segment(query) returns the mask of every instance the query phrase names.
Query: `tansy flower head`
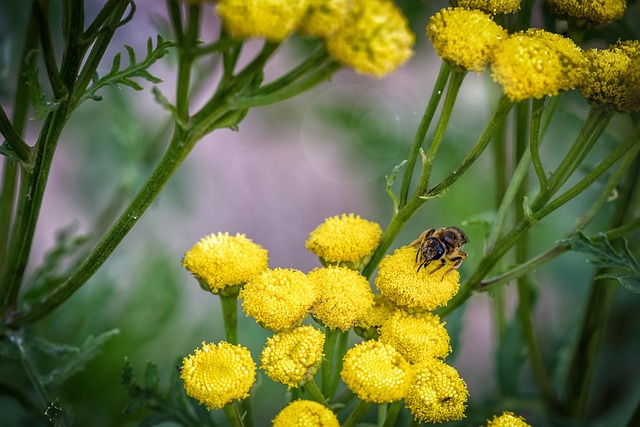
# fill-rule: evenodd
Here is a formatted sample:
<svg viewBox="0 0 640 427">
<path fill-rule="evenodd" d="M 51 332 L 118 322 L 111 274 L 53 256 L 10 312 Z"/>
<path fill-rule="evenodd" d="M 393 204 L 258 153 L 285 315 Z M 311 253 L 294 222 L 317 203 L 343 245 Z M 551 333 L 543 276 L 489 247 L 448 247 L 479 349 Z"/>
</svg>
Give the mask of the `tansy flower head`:
<svg viewBox="0 0 640 427">
<path fill-rule="evenodd" d="M 236 38 L 264 37 L 272 41 L 279 42 L 283 40 L 296 30 L 306 11 L 307 5 L 307 0 L 263 0 L 259 1 L 253 0 L 218 0 L 217 11 L 230 34 Z"/>
<path fill-rule="evenodd" d="M 210 234 L 198 242 L 185 254 L 182 263 L 198 280 L 203 288 L 211 290 L 213 293 L 217 293 L 227 287 L 243 284 L 259 274 L 268 268 L 268 252 L 259 245 L 255 244 L 243 234 L 238 234 L 231 236 L 227 233 Z"/>
<path fill-rule="evenodd" d="M 460 275 L 456 269 L 452 270 L 450 263 L 435 271 L 431 266 L 423 268 L 416 272 L 417 266 L 415 261 L 416 257 L 416 248 L 406 246 L 396 250 L 392 255 L 386 257 L 381 261 L 375 283 L 380 292 L 397 305 L 428 310 L 432 310 L 439 306 L 443 306 L 458 292 Z"/>
<path fill-rule="evenodd" d="M 376 223 L 368 221 L 352 214 L 329 217 L 310 234 L 305 244 L 307 249 L 318 256 L 324 265 L 342 265 L 359 270 L 368 262 L 372 253 L 379 245 L 382 232 L 380 226 Z"/>
<path fill-rule="evenodd" d="M 326 327 L 343 331 L 348 330 L 364 317 L 369 309 L 373 304 L 373 295 L 368 281 L 356 271 L 343 267 L 331 266 L 327 268 L 315 269 L 308 274 L 308 278 L 314 285 L 316 289 L 316 300 L 311 309 L 312 316 Z"/>
<path fill-rule="evenodd" d="M 530 98 L 540 98 L 555 95 L 561 90 L 566 88 L 567 83 L 566 74 L 561 57 L 557 49 L 552 46 L 547 37 L 537 32 L 530 33 L 520 32 L 512 35 L 498 44 L 493 51 L 492 68 L 492 78 L 499 83 L 510 100 L 515 102 Z"/>
<path fill-rule="evenodd" d="M 411 366 L 392 346 L 373 340 L 369 340 L 356 345 L 347 352 L 344 358 L 341 376 L 347 387 L 357 395 L 363 401 L 375 403 L 388 403 L 402 399 L 405 395 L 412 380 Z"/>
<path fill-rule="evenodd" d="M 267 270 L 246 284 L 239 295 L 242 300 L 243 308 L 246 314 L 255 318 L 264 328 L 275 331 L 282 331 L 299 325 L 307 314 L 316 297 L 315 288 L 309 281 L 305 274 L 295 269 L 278 269 Z"/>
<path fill-rule="evenodd" d="M 385 296 L 380 294 L 374 294 L 374 303 L 370 308 L 362 319 L 355 326 L 354 330 L 357 334 L 365 339 L 377 339 L 379 335 L 379 329 L 382 325 L 397 309 L 396 305 Z"/>
<path fill-rule="evenodd" d="M 296 400 L 285 407 L 273 420 L 272 427 L 340 427 L 339 422 L 335 414 L 327 407 L 315 401 L 303 400 Z"/>
<path fill-rule="evenodd" d="M 465 382 L 460 377 L 456 369 L 435 358 L 428 358 L 419 364 L 413 365 L 414 375 L 414 382 L 405 398 L 406 407 L 416 420 L 422 423 L 437 423 L 461 419 L 465 417 L 464 412 L 469 393 Z"/>
<path fill-rule="evenodd" d="M 308 0 L 308 8 L 298 29 L 299 32 L 306 35 L 320 37 L 327 37 L 333 34 L 339 28 L 343 25 L 351 6 L 351 0 Z"/>
<path fill-rule="evenodd" d="M 492 420 L 488 420 L 487 427 L 531 427 L 526 421 L 523 417 L 517 415 L 511 412 L 505 412 L 499 416 L 494 416 Z"/>
<path fill-rule="evenodd" d="M 551 7 L 552 13 L 560 18 L 576 23 L 580 26 L 591 27 L 597 27 L 605 25 L 611 21 L 621 19 L 625 13 L 627 0 L 546 0 Z"/>
<path fill-rule="evenodd" d="M 269 377 L 274 381 L 287 385 L 289 389 L 303 385 L 315 375 L 322 361 L 325 337 L 323 332 L 310 326 L 302 326 L 289 331 L 280 332 L 268 339 L 260 358 L 262 365 L 261 367 Z"/>
<path fill-rule="evenodd" d="M 203 341 L 201 349 L 196 349 L 194 354 L 184 358 L 180 375 L 184 383 L 186 393 L 197 400 L 211 410 L 220 409 L 232 401 L 248 397 L 249 391 L 255 380 L 256 367 L 248 350 L 240 345 L 233 345 L 226 342 L 206 344 Z"/>
<path fill-rule="evenodd" d="M 478 9 L 493 15 L 500 14 L 508 14 L 517 12 L 520 8 L 521 0 L 458 0 L 457 5 L 459 7 L 465 7 L 473 9 Z"/>
<path fill-rule="evenodd" d="M 638 61 L 640 61 L 640 41 L 632 40 L 617 43 L 604 50 L 592 49 L 586 52 L 588 64 L 588 72 L 580 89 L 584 98 L 591 102 L 623 112 L 635 111 L 640 109 L 640 99 L 638 85 Z"/>
<path fill-rule="evenodd" d="M 438 55 L 444 60 L 465 70 L 471 70 L 479 73 L 485 69 L 489 61 L 492 49 L 500 40 L 507 37 L 507 32 L 491 19 L 489 15 L 479 10 L 459 8 L 447 8 L 440 11 L 431 17 L 427 26 L 427 33 Z M 473 37 L 468 36 L 473 33 Z"/>
<path fill-rule="evenodd" d="M 392 0 L 353 0 L 351 9 L 343 25 L 334 33 L 326 39 L 326 46 L 331 56 L 360 73 L 370 74 L 378 77 L 382 77 L 390 73 L 406 62 L 413 54 L 412 47 L 415 41 L 415 37 L 408 26 L 408 21 Z"/>
<path fill-rule="evenodd" d="M 408 361 L 413 364 L 429 358 L 444 358 L 451 352 L 450 339 L 447 331 L 437 315 L 429 313 L 409 314 L 402 310 L 398 310 L 381 326 L 379 340 L 393 346 Z"/>
</svg>

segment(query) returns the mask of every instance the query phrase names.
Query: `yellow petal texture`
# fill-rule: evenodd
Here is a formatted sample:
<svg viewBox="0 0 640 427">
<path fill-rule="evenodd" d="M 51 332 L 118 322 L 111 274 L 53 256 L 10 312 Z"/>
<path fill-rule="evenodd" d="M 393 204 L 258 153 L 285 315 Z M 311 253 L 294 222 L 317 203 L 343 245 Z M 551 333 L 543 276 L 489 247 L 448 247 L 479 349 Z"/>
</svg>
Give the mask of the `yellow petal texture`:
<svg viewBox="0 0 640 427">
<path fill-rule="evenodd" d="M 311 233 L 306 241 L 305 246 L 309 251 L 315 254 L 328 264 L 337 264 L 346 263 L 359 264 L 377 248 L 380 242 L 382 231 L 378 224 L 364 219 L 351 213 L 328 218 Z"/>
<path fill-rule="evenodd" d="M 292 330 L 278 333 L 268 339 L 260 358 L 262 364 L 261 367 L 272 380 L 286 385 L 290 389 L 304 384 L 315 375 L 322 361 L 325 337 L 323 332 L 310 326 L 302 326 Z"/>
<path fill-rule="evenodd" d="M 411 365 L 391 346 L 374 340 L 369 340 L 354 346 L 347 352 L 344 358 L 341 376 L 347 387 L 357 395 L 363 401 L 375 403 L 388 403 L 403 399 L 412 381 Z"/>
<path fill-rule="evenodd" d="M 495 417 L 487 422 L 487 427 L 531 427 L 526 421 L 523 417 L 517 415 L 511 412 L 505 412 L 499 416 L 493 416 Z"/>
<path fill-rule="evenodd" d="M 414 374 L 414 382 L 405 398 L 405 405 L 414 418 L 423 423 L 439 423 L 448 421 L 459 420 L 465 417 L 464 412 L 469 393 L 466 384 L 460 377 L 456 369 L 435 358 L 431 358 L 413 366 Z"/>
<path fill-rule="evenodd" d="M 592 25 L 601 26 L 611 21 L 621 19 L 624 15 L 626 8 L 626 0 L 546 0 L 550 6 L 553 13 L 557 16 L 563 19 L 578 21 L 579 20 L 586 20 Z"/>
<path fill-rule="evenodd" d="M 491 52 L 496 44 L 507 36 L 507 31 L 493 21 L 489 15 L 481 11 L 457 7 L 443 9 L 431 17 L 427 26 L 427 33 L 438 55 L 444 60 L 454 65 L 470 71 L 481 72 L 485 69 L 490 59 Z"/>
<path fill-rule="evenodd" d="M 296 400 L 285 407 L 273 420 L 272 427 L 340 427 L 339 421 L 334 413 L 327 407 L 315 401 L 303 400 Z"/>
<path fill-rule="evenodd" d="M 225 342 L 207 344 L 203 342 L 201 348 L 195 350 L 194 354 L 184 358 L 180 375 L 184 383 L 186 393 L 197 400 L 211 410 L 220 409 L 232 401 L 248 397 L 249 391 L 255 380 L 256 367 L 248 350 L 240 345 L 233 345 Z"/>
<path fill-rule="evenodd" d="M 330 36 L 343 25 L 350 10 L 351 6 L 352 0 L 309 0 L 307 11 L 298 29 L 298 31 L 302 34 L 324 38 Z"/>
<path fill-rule="evenodd" d="M 294 269 L 287 269 L 278 268 L 271 270 L 267 270 L 246 284 L 240 292 L 239 296 L 242 300 L 243 309 L 247 315 L 255 318 L 264 328 L 275 331 L 280 331 L 290 329 L 299 325 L 306 316 L 316 297 L 315 288 L 304 273 Z"/>
<path fill-rule="evenodd" d="M 307 0 L 220 0 L 216 8 L 225 26 L 232 36 L 239 39 L 254 37 L 268 39 L 272 41 L 279 42 L 283 40 L 296 30 L 307 9 Z"/>
<path fill-rule="evenodd" d="M 380 294 L 374 294 L 374 303 L 370 308 L 365 315 L 355 326 L 355 330 L 358 335 L 366 339 L 377 339 L 379 335 L 379 329 L 382 325 L 397 309 L 396 305 L 385 296 Z"/>
<path fill-rule="evenodd" d="M 217 293 L 226 287 L 243 284 L 259 274 L 268 268 L 268 252 L 259 245 L 254 243 L 243 234 L 232 236 L 227 233 L 217 233 L 204 237 L 189 250 L 183 258 L 182 265 L 186 268 L 197 278 L 214 293 Z"/>
<path fill-rule="evenodd" d="M 415 41 L 415 36 L 408 27 L 408 20 L 392 0 L 353 0 L 351 9 L 343 25 L 325 41 L 328 51 L 332 57 L 359 72 L 375 76 L 382 77 L 392 72 L 409 60 L 413 54 L 412 48 Z"/>
<path fill-rule="evenodd" d="M 367 279 L 355 271 L 344 267 L 331 266 L 326 268 L 315 269 L 308 274 L 308 278 L 315 285 L 317 297 L 311 309 L 312 316 L 326 327 L 342 331 L 348 330 L 364 317 L 373 304 L 374 295 Z"/>
<path fill-rule="evenodd" d="M 394 347 L 408 361 L 413 364 L 418 363 L 428 358 L 444 358 L 451 352 L 450 339 L 447 331 L 438 316 L 427 312 L 411 314 L 399 309 L 381 326 L 379 340 Z"/>
<path fill-rule="evenodd" d="M 464 7 L 474 9 L 478 9 L 493 15 L 498 14 L 508 14 L 517 12 L 520 8 L 520 0 L 458 0 L 457 7 Z"/>
<path fill-rule="evenodd" d="M 640 109 L 640 91 L 638 87 L 638 63 L 640 59 L 640 41 L 634 40 L 615 43 L 607 49 L 591 49 L 586 52 L 586 56 L 588 64 L 588 72 L 580 89 L 584 98 L 591 102 L 623 112 L 636 111 Z"/>
<path fill-rule="evenodd" d="M 433 267 L 423 268 L 417 272 L 416 253 L 416 248 L 407 246 L 397 249 L 392 255 L 384 257 L 379 266 L 379 271 L 375 280 L 375 284 L 382 294 L 397 305 L 406 307 L 423 309 L 429 311 L 444 305 L 458 292 L 460 276 L 457 270 L 451 270 L 451 263 L 449 263 L 435 272 Z"/>
</svg>

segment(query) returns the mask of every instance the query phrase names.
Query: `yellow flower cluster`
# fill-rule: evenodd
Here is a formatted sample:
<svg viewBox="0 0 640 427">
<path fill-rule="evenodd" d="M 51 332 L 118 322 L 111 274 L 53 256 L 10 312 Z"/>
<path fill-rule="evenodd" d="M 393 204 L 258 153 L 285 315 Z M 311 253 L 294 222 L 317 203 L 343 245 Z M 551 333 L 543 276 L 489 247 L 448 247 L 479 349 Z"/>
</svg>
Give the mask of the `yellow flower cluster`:
<svg viewBox="0 0 640 427">
<path fill-rule="evenodd" d="M 227 287 L 244 284 L 268 268 L 268 252 L 259 245 L 255 244 L 243 234 L 238 234 L 231 236 L 227 233 L 217 233 L 203 238 L 190 249 L 183 258 L 182 265 L 190 271 L 198 280 L 203 288 L 209 290 L 214 293 L 218 293 Z"/>
<path fill-rule="evenodd" d="M 255 380 L 256 367 L 248 350 L 240 345 L 234 345 L 224 342 L 217 344 L 205 344 L 203 341 L 201 349 L 196 349 L 194 354 L 184 358 L 180 375 L 183 381 L 186 393 L 211 409 L 219 409 L 235 400 L 246 398 Z"/>
<path fill-rule="evenodd" d="M 586 24 L 590 26 L 603 26 L 611 21 L 621 19 L 625 13 L 627 0 L 546 0 L 551 7 L 552 13 L 563 19 Z"/>
<path fill-rule="evenodd" d="M 613 108 L 621 112 L 627 112 L 640 110 L 639 66 L 640 56 L 640 41 L 635 40 L 631 41 L 618 42 L 607 49 L 592 49 L 586 52 L 588 67 L 588 73 L 580 88 L 583 97 L 589 101 L 606 107 Z"/>
<path fill-rule="evenodd" d="M 296 400 L 287 405 L 273 420 L 272 427 L 340 427 L 339 421 L 334 413 L 327 407 L 315 401 L 303 400 Z"/>
<path fill-rule="evenodd" d="M 457 270 L 451 270 L 450 263 L 436 271 L 424 268 L 416 273 L 416 248 L 406 246 L 396 250 L 393 254 L 384 258 L 379 265 L 379 271 L 375 280 L 375 284 L 382 294 L 386 296 L 394 303 L 401 306 L 426 310 L 430 311 L 440 306 L 444 306 L 458 291 L 460 275 Z"/>
<path fill-rule="evenodd" d="M 457 5 L 459 7 L 463 7 L 481 10 L 493 15 L 500 14 L 508 14 L 517 12 L 520 8 L 521 0 L 458 0 Z"/>
<path fill-rule="evenodd" d="M 491 53 L 498 42 L 507 36 L 507 31 L 493 21 L 489 15 L 481 11 L 458 7 L 443 9 L 431 17 L 427 26 L 427 33 L 438 55 L 444 60 L 448 61 L 451 65 L 460 67 L 465 70 L 480 72 L 484 70 L 489 62 Z M 473 33 L 473 37 L 468 36 Z"/>
<path fill-rule="evenodd" d="M 243 309 L 247 315 L 255 318 L 264 328 L 275 331 L 282 331 L 298 326 L 306 316 L 316 299 L 315 287 L 308 279 L 306 275 L 298 270 L 277 268 L 272 270 L 267 270 L 246 284 L 240 292 L 239 296 L 242 300 Z"/>
<path fill-rule="evenodd" d="M 405 398 L 405 405 L 416 420 L 423 423 L 437 423 L 463 419 L 468 395 L 468 391 L 465 383 L 454 368 L 435 358 L 429 358 L 413 367 L 415 379 Z"/>
<path fill-rule="evenodd" d="M 499 416 L 494 416 L 492 420 L 488 420 L 487 427 L 531 427 L 524 418 L 513 413 L 508 411 Z"/>
<path fill-rule="evenodd" d="M 372 253 L 379 245 L 382 233 L 380 226 L 376 223 L 371 222 L 353 214 L 344 214 L 328 218 L 310 234 L 305 244 L 306 249 L 318 256 L 324 265 L 341 265 L 360 270 L 368 261 Z"/>
<path fill-rule="evenodd" d="M 409 314 L 403 310 L 398 310 L 380 327 L 380 341 L 393 346 L 412 365 L 429 358 L 444 358 L 451 352 L 450 339 L 447 331 L 437 315 L 426 313 Z"/>
<path fill-rule="evenodd" d="M 357 395 L 361 400 L 376 403 L 390 403 L 404 398 L 412 382 L 412 373 L 411 366 L 393 346 L 378 341 L 370 340 L 356 345 L 347 352 L 344 358 L 341 376 L 347 387 Z"/>
<path fill-rule="evenodd" d="M 324 335 L 321 331 L 310 326 L 303 326 L 292 330 L 278 333 L 268 339 L 260 358 L 262 365 L 261 367 L 272 380 L 287 385 L 289 389 L 303 385 L 314 376 L 321 364 L 323 355 Z"/>
<path fill-rule="evenodd" d="M 357 334 L 366 339 L 377 339 L 379 335 L 379 329 L 383 324 L 397 309 L 396 305 L 385 296 L 380 294 L 374 294 L 374 303 L 367 312 L 357 323 L 354 329 Z"/>
<path fill-rule="evenodd" d="M 383 76 L 393 71 L 407 61 L 413 54 L 412 47 L 415 41 L 415 37 L 408 27 L 408 21 L 392 0 L 265 0 L 261 1 L 249 0 L 219 0 L 216 9 L 229 33 L 236 38 L 262 37 L 279 43 L 296 31 L 306 35 L 323 38 L 330 54 L 337 60 L 359 72 L 379 76 Z"/>
<path fill-rule="evenodd" d="M 308 275 L 309 280 L 315 285 L 317 297 L 311 309 L 312 316 L 323 325 L 331 329 L 345 331 L 351 329 L 360 319 L 364 317 L 372 306 L 374 296 L 368 281 L 361 275 L 355 271 L 344 267 L 329 267 L 313 270 Z"/>
</svg>

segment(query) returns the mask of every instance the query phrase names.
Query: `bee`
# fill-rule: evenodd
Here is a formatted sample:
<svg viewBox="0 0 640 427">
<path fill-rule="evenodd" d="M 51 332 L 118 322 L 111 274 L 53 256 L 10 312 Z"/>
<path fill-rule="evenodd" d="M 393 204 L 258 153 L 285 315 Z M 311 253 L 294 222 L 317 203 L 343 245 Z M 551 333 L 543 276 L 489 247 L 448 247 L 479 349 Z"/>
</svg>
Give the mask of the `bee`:
<svg viewBox="0 0 640 427">
<path fill-rule="evenodd" d="M 468 239 L 465 233 L 456 226 L 437 229 L 431 228 L 423 232 L 418 239 L 412 242 L 410 246 L 417 246 L 416 261 L 419 264 L 416 272 L 419 272 L 422 267 L 426 267 L 433 261 L 439 260 L 440 264 L 435 269 L 430 272 L 433 273 L 446 265 L 447 260 L 453 262 L 453 266 L 445 273 L 445 275 L 458 268 L 467 255 L 466 253 L 461 250 L 464 244 L 468 243 Z"/>
</svg>

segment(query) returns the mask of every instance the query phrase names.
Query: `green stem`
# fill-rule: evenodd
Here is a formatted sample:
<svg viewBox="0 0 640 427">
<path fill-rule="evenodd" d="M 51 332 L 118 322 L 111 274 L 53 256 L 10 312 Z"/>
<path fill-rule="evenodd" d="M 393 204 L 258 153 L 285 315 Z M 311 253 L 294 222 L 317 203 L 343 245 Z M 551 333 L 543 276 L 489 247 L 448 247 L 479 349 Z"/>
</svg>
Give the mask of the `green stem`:
<svg viewBox="0 0 640 427">
<path fill-rule="evenodd" d="M 328 400 L 322 392 L 313 378 L 312 378 L 303 385 L 303 387 L 311 396 L 314 400 L 324 405 L 327 405 Z"/>
<path fill-rule="evenodd" d="M 241 416 L 238 409 L 236 402 L 235 401 L 223 406 L 223 410 L 227 417 L 229 421 L 231 427 L 244 427 Z"/>
<path fill-rule="evenodd" d="M 30 163 L 32 155 L 32 150 L 20 136 L 13 126 L 4 109 L 0 105 L 0 132 L 5 138 L 10 147 L 13 149 L 19 161 L 27 165 Z"/>
<path fill-rule="evenodd" d="M 338 386 L 343 365 L 343 359 L 346 352 L 348 343 L 349 335 L 349 330 L 345 331 L 339 332 L 337 343 L 337 353 L 334 357 L 335 365 L 332 369 L 332 376 L 329 391 L 328 397 L 331 398 L 334 396 Z"/>
<path fill-rule="evenodd" d="M 179 47 L 179 58 L 178 77 L 176 93 L 176 108 L 178 117 L 181 122 L 186 122 L 189 117 L 188 93 L 191 82 L 191 72 L 194 59 L 194 53 L 193 48 L 196 44 L 199 32 L 200 18 L 200 6 L 191 4 L 188 8 L 188 19 L 186 31 L 184 35 L 183 43 Z"/>
<path fill-rule="evenodd" d="M 238 345 L 237 326 L 237 295 L 227 295 L 219 294 L 223 313 L 226 341 L 231 344 Z"/>
<path fill-rule="evenodd" d="M 361 420 L 373 404 L 369 402 L 365 402 L 361 400 L 359 400 L 355 407 L 342 425 L 342 427 L 355 427 L 357 423 Z"/>
<path fill-rule="evenodd" d="M 333 362 L 335 354 L 335 346 L 339 332 L 330 328 L 325 327 L 324 357 L 321 368 L 322 374 L 322 394 L 329 397 L 332 385 Z"/>
<path fill-rule="evenodd" d="M 402 400 L 390 404 L 384 423 L 381 427 L 393 427 L 399 414 L 402 407 Z"/>
<path fill-rule="evenodd" d="M 413 173 L 420 149 L 422 147 L 425 137 L 445 88 L 448 79 L 451 72 L 451 68 L 446 61 L 442 61 L 439 73 L 432 91 L 431 96 L 423 116 L 408 154 L 407 162 L 403 177 L 400 194 L 399 204 L 399 208 L 403 208 L 406 203 Z"/>
<path fill-rule="evenodd" d="M 531 123 L 530 144 L 529 142 L 532 163 L 536 174 L 538 178 L 540 188 L 547 188 L 547 180 L 546 173 L 542 164 L 539 152 L 539 132 L 541 123 L 542 113 L 544 109 L 544 104 L 545 98 L 540 99 L 532 99 Z"/>
<path fill-rule="evenodd" d="M 56 99 L 61 99 L 67 96 L 68 92 L 61 78 L 55 56 L 55 52 L 51 38 L 51 33 L 48 20 L 46 7 L 42 1 L 35 1 L 33 5 L 35 14 L 38 24 L 38 31 L 40 38 L 44 62 L 50 84 Z"/>
</svg>

